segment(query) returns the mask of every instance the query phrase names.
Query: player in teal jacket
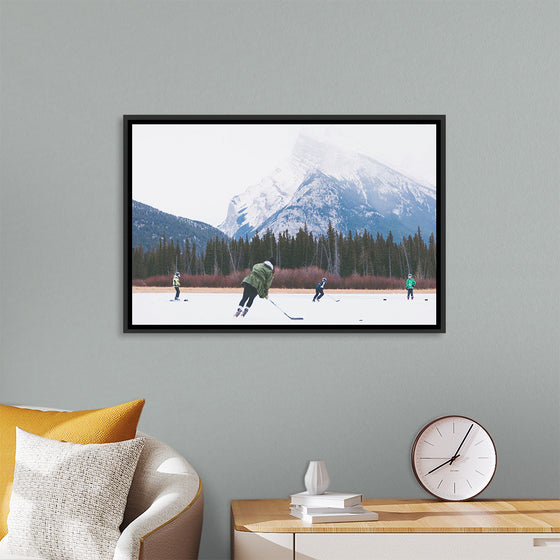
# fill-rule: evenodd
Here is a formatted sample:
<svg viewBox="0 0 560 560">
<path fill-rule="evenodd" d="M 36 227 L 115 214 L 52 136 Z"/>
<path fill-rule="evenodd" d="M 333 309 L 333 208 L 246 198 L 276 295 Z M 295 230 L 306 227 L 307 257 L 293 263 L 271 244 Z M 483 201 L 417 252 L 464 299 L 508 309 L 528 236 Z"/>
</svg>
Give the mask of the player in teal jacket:
<svg viewBox="0 0 560 560">
<path fill-rule="evenodd" d="M 274 276 L 274 269 L 275 261 L 272 257 L 262 263 L 258 263 L 254 265 L 251 273 L 243 279 L 242 284 L 244 290 L 243 295 L 239 303 L 238 308 L 234 316 L 237 317 L 241 314 L 244 318 L 252 305 L 254 300 L 257 295 L 261 298 L 268 298 L 268 292 Z"/>
<path fill-rule="evenodd" d="M 407 300 L 410 299 L 414 299 L 413 290 L 416 284 L 416 282 L 412 276 L 412 274 L 408 274 L 408 277 L 406 281 L 406 287 L 408 291 L 407 294 Z"/>
</svg>

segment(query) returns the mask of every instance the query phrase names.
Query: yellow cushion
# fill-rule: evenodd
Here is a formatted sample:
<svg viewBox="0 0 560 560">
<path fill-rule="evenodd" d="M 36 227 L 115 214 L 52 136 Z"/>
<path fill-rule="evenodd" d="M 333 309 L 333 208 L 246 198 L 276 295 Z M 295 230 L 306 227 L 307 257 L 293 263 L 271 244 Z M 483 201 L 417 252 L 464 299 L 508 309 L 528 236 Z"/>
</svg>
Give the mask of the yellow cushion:
<svg viewBox="0 0 560 560">
<path fill-rule="evenodd" d="M 107 408 L 92 410 L 68 412 L 36 410 L 0 405 L 0 539 L 7 533 L 7 523 L 14 471 L 16 439 L 16 427 L 37 435 L 47 438 L 81 444 L 102 443 L 111 443 L 134 438 L 140 415 L 145 401 L 142 399 Z"/>
</svg>

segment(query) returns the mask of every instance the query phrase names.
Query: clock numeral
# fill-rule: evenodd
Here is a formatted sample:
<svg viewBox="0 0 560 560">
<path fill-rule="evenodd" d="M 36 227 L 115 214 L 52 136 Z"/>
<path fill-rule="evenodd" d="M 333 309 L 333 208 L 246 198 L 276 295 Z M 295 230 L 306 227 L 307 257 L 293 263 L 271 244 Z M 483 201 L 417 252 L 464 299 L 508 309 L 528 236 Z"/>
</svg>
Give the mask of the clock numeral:
<svg viewBox="0 0 560 560">
<path fill-rule="evenodd" d="M 472 485 L 470 483 L 468 479 L 466 479 L 466 481 L 470 488 L 472 489 Z"/>
<path fill-rule="evenodd" d="M 436 429 L 438 433 L 440 436 L 440 437 L 444 438 L 443 437 L 438 427 L 436 425 Z"/>
<path fill-rule="evenodd" d="M 456 493 L 456 483 L 454 482 L 453 487 L 453 491 L 455 495 Z"/>
<path fill-rule="evenodd" d="M 482 476 L 485 476 L 484 473 L 480 472 L 480 471 L 475 469 L 475 473 L 476 472 Z"/>
<path fill-rule="evenodd" d="M 442 478 L 437 487 L 438 490 L 443 482 L 443 479 Z"/>
<path fill-rule="evenodd" d="M 482 439 L 484 440 L 481 440 L 475 444 L 474 445 L 476 446 L 484 442 L 486 440 Z"/>
<path fill-rule="evenodd" d="M 434 446 L 434 444 L 426 440 L 423 440 L 424 442 L 432 446 Z"/>
</svg>

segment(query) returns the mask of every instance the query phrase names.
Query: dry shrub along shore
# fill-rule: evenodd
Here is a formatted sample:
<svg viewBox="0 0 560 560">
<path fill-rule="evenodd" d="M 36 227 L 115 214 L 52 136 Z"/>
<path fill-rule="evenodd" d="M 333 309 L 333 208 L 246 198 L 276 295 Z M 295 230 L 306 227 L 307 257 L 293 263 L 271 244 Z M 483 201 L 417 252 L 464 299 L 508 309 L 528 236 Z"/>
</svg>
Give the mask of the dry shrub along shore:
<svg viewBox="0 0 560 560">
<path fill-rule="evenodd" d="M 371 289 L 345 289 L 325 290 L 332 295 L 357 294 L 395 294 L 402 293 L 406 295 L 406 289 L 381 289 L 377 290 Z M 198 287 L 180 286 L 181 293 L 242 293 L 242 287 Z M 172 286 L 167 287 L 161 286 L 132 286 L 132 293 L 169 293 L 174 294 L 175 292 Z M 309 293 L 313 294 L 315 290 L 314 287 L 305 289 L 299 288 L 285 289 L 287 288 L 271 288 L 269 293 L 286 294 L 305 294 Z M 436 289 L 415 289 L 415 293 L 436 294 Z"/>
<path fill-rule="evenodd" d="M 399 292 L 405 289 L 405 278 L 374 276 L 354 274 L 346 277 L 331 275 L 319 269 L 314 268 L 302 269 L 285 269 L 279 268 L 275 274 L 272 289 L 278 289 L 289 290 L 293 292 L 314 290 L 315 286 L 324 276 L 328 279 L 325 288 L 330 291 L 343 290 L 350 294 L 349 290 L 354 290 L 361 294 L 367 291 L 381 292 L 379 291 Z M 214 291 L 218 289 L 230 289 L 239 290 L 243 278 L 250 273 L 249 269 L 225 275 L 200 275 L 180 274 L 181 289 L 196 288 L 201 288 L 205 291 Z M 145 279 L 135 279 L 131 282 L 136 292 L 140 288 L 172 288 L 173 273 L 166 275 L 153 276 Z M 426 290 L 434 292 L 436 288 L 436 280 L 416 278 L 416 291 Z"/>
</svg>

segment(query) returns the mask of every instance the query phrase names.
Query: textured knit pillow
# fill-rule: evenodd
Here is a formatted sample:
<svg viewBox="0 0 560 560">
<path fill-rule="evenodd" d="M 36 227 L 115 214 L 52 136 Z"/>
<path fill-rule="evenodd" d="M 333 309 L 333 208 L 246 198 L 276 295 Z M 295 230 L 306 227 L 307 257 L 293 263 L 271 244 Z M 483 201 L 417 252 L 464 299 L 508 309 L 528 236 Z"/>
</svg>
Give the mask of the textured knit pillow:
<svg viewBox="0 0 560 560">
<path fill-rule="evenodd" d="M 18 428 L 13 488 L 8 519 L 8 533 L 4 540 L 5 549 L 11 554 L 47 558 L 51 560 L 112 560 L 120 532 L 119 527 L 122 522 L 128 494 L 139 457 L 144 444 L 143 439 L 134 439 L 115 443 L 101 444 L 77 444 L 52 440 L 28 433 Z"/>
<path fill-rule="evenodd" d="M 102 409 L 69 412 L 36 410 L 3 405 L 0 405 L 0 539 L 7 533 L 6 519 L 8 515 L 14 469 L 14 463 L 16 439 L 16 426 L 35 434 L 52 439 L 68 441 L 82 444 L 115 442 L 134 438 L 140 415 L 145 401 L 142 399 Z"/>
</svg>

